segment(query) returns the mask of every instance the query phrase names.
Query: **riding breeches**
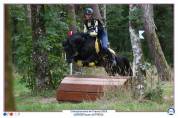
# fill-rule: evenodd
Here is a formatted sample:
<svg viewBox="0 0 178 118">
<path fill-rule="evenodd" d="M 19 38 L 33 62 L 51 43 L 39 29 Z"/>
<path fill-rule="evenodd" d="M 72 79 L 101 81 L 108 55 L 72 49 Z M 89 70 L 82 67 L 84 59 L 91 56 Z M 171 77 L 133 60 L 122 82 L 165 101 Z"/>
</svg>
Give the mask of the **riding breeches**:
<svg viewBox="0 0 178 118">
<path fill-rule="evenodd" d="M 100 34 L 99 39 L 101 40 L 101 44 L 102 48 L 108 48 L 108 36 L 106 31 L 102 31 Z"/>
</svg>

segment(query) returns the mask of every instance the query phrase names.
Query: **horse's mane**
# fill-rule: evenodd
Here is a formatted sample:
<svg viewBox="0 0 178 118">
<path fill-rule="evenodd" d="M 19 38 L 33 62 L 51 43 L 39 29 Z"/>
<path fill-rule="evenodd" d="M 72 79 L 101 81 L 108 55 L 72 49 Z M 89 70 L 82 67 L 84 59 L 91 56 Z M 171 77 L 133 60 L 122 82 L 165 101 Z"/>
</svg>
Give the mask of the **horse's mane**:
<svg viewBox="0 0 178 118">
<path fill-rule="evenodd" d="M 92 40 L 93 40 L 94 37 L 92 37 L 87 33 L 79 32 L 77 32 L 73 34 L 69 39 L 71 42 L 72 43 L 77 44 L 81 44 L 87 41 Z"/>
<path fill-rule="evenodd" d="M 70 36 L 67 40 L 69 45 L 70 44 L 73 48 L 73 49 L 77 50 L 81 49 L 81 48 L 84 44 L 86 40 L 84 39 L 86 39 L 86 35 L 84 33 L 80 32 L 75 32 L 77 33 L 72 34 L 72 36 Z"/>
<path fill-rule="evenodd" d="M 77 32 L 73 34 L 74 37 L 78 36 L 82 36 L 81 37 L 86 39 L 87 38 L 91 38 L 89 34 L 87 33 L 81 32 Z"/>
</svg>

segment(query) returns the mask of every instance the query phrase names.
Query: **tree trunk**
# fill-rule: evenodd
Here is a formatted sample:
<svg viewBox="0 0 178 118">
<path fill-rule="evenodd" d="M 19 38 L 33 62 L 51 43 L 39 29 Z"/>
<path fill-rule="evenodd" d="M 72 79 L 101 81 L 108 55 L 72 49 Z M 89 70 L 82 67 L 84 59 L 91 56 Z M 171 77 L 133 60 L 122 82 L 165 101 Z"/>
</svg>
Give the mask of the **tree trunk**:
<svg viewBox="0 0 178 118">
<path fill-rule="evenodd" d="M 75 34 L 77 31 L 77 24 L 76 20 L 75 5 L 73 4 L 69 4 L 71 5 L 67 5 L 67 9 L 69 22 L 68 21 L 69 26 L 69 30 L 74 32 Z M 70 67 L 70 74 L 77 73 L 82 73 L 80 67 L 77 67 L 75 64 L 74 66 L 71 62 Z"/>
<path fill-rule="evenodd" d="M 107 24 L 106 20 L 107 22 L 106 11 L 106 4 L 104 4 L 103 7 L 103 15 L 104 23 L 105 27 Z"/>
<path fill-rule="evenodd" d="M 141 99 L 144 93 L 143 89 L 145 88 L 143 88 L 144 82 L 144 77 L 142 71 L 142 67 L 140 66 L 144 64 L 142 64 L 143 59 L 142 58 L 143 52 L 141 46 L 141 44 L 138 32 L 135 30 L 133 26 L 135 26 L 131 20 L 130 18 L 129 23 L 129 29 L 131 42 L 133 53 L 134 58 L 133 59 L 133 77 L 134 96 L 139 97 Z M 133 17 L 134 12 L 136 12 L 136 10 L 137 6 L 135 5 L 129 5 L 129 16 L 132 17 Z"/>
<path fill-rule="evenodd" d="M 12 65 L 10 56 L 11 54 L 10 43 L 9 34 L 8 17 L 9 16 L 8 13 L 8 7 L 9 6 L 5 5 L 5 109 L 3 110 L 8 111 L 14 111 L 15 109 L 15 105 L 13 93 L 13 82 L 12 73 L 12 69 L 11 65 Z"/>
<path fill-rule="evenodd" d="M 28 23 L 31 27 L 32 22 L 31 21 L 31 9 L 29 4 L 25 5 L 25 6 L 27 17 L 27 25 Z"/>
<path fill-rule="evenodd" d="M 171 79 L 171 72 L 166 60 L 163 52 L 160 45 L 158 37 L 155 30 L 156 27 L 154 22 L 153 9 L 153 5 L 149 4 L 144 4 L 146 5 L 142 5 L 143 10 L 144 14 L 143 13 L 144 21 L 144 27 L 146 35 L 146 38 L 148 43 L 149 49 L 153 59 L 156 66 L 159 77 L 162 80 L 167 80 Z"/>
<path fill-rule="evenodd" d="M 77 25 L 76 20 L 75 7 L 73 4 L 68 4 L 70 5 L 67 5 L 68 16 L 69 24 L 69 30 L 75 32 L 73 33 L 77 32 Z"/>
<path fill-rule="evenodd" d="M 102 16 L 103 25 L 105 29 L 106 33 L 107 31 L 107 26 L 106 28 L 107 24 L 106 10 L 106 4 L 103 4 L 101 10 L 101 15 L 102 13 L 101 17 Z"/>
<path fill-rule="evenodd" d="M 12 36 L 12 45 L 11 43 L 12 49 L 12 63 L 15 64 L 16 64 L 16 52 L 15 54 L 16 50 L 16 41 L 15 37 L 17 34 L 17 25 L 18 23 L 17 16 L 14 15 L 11 17 L 12 21 L 12 29 L 13 27 Z"/>
<path fill-rule="evenodd" d="M 42 46 L 42 42 L 46 40 L 45 37 L 45 32 L 46 34 L 45 28 L 44 13 L 45 15 L 44 6 L 45 5 L 31 5 L 31 10 L 32 32 L 33 52 L 32 56 L 34 64 L 34 75 L 36 80 L 36 84 L 37 90 L 36 92 L 39 92 L 43 90 L 47 89 L 47 86 L 48 88 L 50 83 L 51 78 L 48 66 L 48 56 L 46 51 L 43 45 Z"/>
<path fill-rule="evenodd" d="M 104 25 L 105 27 L 107 24 L 106 19 L 107 21 L 106 14 L 106 4 L 103 4 L 102 7 L 102 17 Z"/>
<path fill-rule="evenodd" d="M 103 21 L 100 11 L 98 4 L 92 4 L 92 7 L 94 11 L 94 17 L 100 20 L 101 23 L 104 24 Z"/>
</svg>

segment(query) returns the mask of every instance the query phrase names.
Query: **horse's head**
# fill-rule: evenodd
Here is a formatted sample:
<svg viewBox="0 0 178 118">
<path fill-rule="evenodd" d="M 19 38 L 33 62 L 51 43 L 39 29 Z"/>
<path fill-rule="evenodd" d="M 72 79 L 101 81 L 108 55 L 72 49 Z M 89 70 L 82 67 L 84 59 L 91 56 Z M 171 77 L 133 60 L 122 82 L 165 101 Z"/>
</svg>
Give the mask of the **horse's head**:
<svg viewBox="0 0 178 118">
<path fill-rule="evenodd" d="M 78 55 L 78 51 L 79 51 L 82 45 L 84 40 L 82 34 L 80 33 L 76 33 L 74 34 L 73 34 L 66 39 L 68 40 L 63 41 L 62 45 L 63 45 L 64 50 L 66 53 L 66 58 L 68 63 L 71 63 L 73 61 L 74 57 Z"/>
<path fill-rule="evenodd" d="M 62 43 L 64 50 L 66 54 L 66 59 L 68 63 L 71 63 L 74 55 L 72 55 L 76 52 L 75 51 L 72 46 L 69 40 L 69 39 L 66 40 L 62 42 Z"/>
</svg>

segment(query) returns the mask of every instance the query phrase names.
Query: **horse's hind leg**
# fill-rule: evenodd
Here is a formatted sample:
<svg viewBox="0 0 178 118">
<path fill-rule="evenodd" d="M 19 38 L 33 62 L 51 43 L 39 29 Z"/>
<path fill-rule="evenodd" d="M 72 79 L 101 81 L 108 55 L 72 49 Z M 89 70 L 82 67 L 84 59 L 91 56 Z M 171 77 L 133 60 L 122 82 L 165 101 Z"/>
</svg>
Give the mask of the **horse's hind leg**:
<svg viewBox="0 0 178 118">
<path fill-rule="evenodd" d="M 132 70 L 128 59 L 124 57 L 123 58 L 125 69 L 126 75 L 128 76 L 132 76 Z"/>
<path fill-rule="evenodd" d="M 109 76 L 115 76 L 116 73 L 114 68 L 109 64 L 111 63 L 108 63 L 104 66 L 105 70 Z"/>
</svg>

